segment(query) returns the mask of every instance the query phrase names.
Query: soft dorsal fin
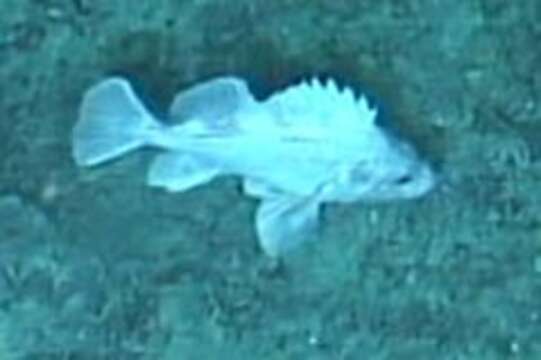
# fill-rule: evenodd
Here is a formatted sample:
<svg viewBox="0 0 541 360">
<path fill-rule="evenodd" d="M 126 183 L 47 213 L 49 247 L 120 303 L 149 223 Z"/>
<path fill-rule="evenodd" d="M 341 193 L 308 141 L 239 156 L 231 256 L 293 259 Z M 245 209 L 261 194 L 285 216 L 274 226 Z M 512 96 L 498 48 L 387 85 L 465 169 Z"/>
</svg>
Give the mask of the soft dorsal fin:
<svg viewBox="0 0 541 360">
<path fill-rule="evenodd" d="M 202 122 L 207 126 L 214 127 L 227 127 L 229 122 L 237 112 L 244 107 L 255 102 L 255 100 L 248 87 L 245 81 L 239 78 L 230 76 L 226 76 L 213 79 L 180 92 L 175 97 L 170 107 L 169 114 L 172 119 L 180 121 L 187 121 L 194 120 Z"/>
</svg>

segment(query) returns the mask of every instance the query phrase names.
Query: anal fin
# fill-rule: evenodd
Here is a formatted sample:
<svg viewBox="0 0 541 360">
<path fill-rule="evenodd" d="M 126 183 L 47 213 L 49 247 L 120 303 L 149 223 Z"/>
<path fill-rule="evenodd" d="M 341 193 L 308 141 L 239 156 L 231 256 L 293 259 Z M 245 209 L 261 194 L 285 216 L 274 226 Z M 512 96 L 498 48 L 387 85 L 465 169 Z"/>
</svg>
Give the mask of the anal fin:
<svg viewBox="0 0 541 360">
<path fill-rule="evenodd" d="M 157 156 L 152 163 L 147 175 L 147 183 L 149 186 L 162 187 L 172 192 L 179 192 L 188 190 L 196 186 L 207 183 L 220 173 L 220 169 L 213 163 L 182 152 L 167 152 Z"/>
</svg>

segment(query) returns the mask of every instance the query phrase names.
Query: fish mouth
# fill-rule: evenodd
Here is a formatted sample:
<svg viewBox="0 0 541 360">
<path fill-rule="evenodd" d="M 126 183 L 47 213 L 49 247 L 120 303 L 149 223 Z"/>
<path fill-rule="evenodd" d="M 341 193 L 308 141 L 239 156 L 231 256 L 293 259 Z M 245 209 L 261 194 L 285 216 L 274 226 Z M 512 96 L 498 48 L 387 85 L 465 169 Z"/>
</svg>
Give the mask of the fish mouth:
<svg viewBox="0 0 541 360">
<path fill-rule="evenodd" d="M 437 177 L 431 167 L 427 165 L 423 165 L 419 171 L 419 173 L 416 182 L 415 180 L 415 185 L 410 194 L 412 199 L 413 198 L 421 197 L 431 191 L 435 186 L 437 182 Z"/>
</svg>

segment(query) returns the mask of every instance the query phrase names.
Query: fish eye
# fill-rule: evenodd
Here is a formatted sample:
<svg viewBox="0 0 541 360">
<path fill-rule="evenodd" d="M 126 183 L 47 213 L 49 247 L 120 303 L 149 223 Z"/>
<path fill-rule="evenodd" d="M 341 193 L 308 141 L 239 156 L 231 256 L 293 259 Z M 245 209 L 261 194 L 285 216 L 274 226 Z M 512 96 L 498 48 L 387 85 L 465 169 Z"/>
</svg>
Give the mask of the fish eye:
<svg viewBox="0 0 541 360">
<path fill-rule="evenodd" d="M 412 181 L 413 179 L 412 175 L 406 174 L 399 177 L 395 180 L 395 184 L 398 185 L 404 185 Z"/>
</svg>

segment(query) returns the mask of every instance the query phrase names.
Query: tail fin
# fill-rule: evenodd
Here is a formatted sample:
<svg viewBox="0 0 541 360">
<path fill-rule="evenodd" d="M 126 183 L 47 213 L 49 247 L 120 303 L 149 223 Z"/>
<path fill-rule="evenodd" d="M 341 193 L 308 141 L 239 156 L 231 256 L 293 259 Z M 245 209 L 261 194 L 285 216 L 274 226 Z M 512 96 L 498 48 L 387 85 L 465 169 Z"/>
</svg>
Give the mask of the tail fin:
<svg viewBox="0 0 541 360">
<path fill-rule="evenodd" d="M 109 160 L 136 149 L 147 144 L 150 130 L 159 126 L 153 116 L 148 112 L 140 101 L 127 81 L 120 78 L 109 78 L 90 88 L 84 96 L 80 109 L 78 121 L 73 130 L 73 156 L 78 166 L 92 166 Z"/>
</svg>

